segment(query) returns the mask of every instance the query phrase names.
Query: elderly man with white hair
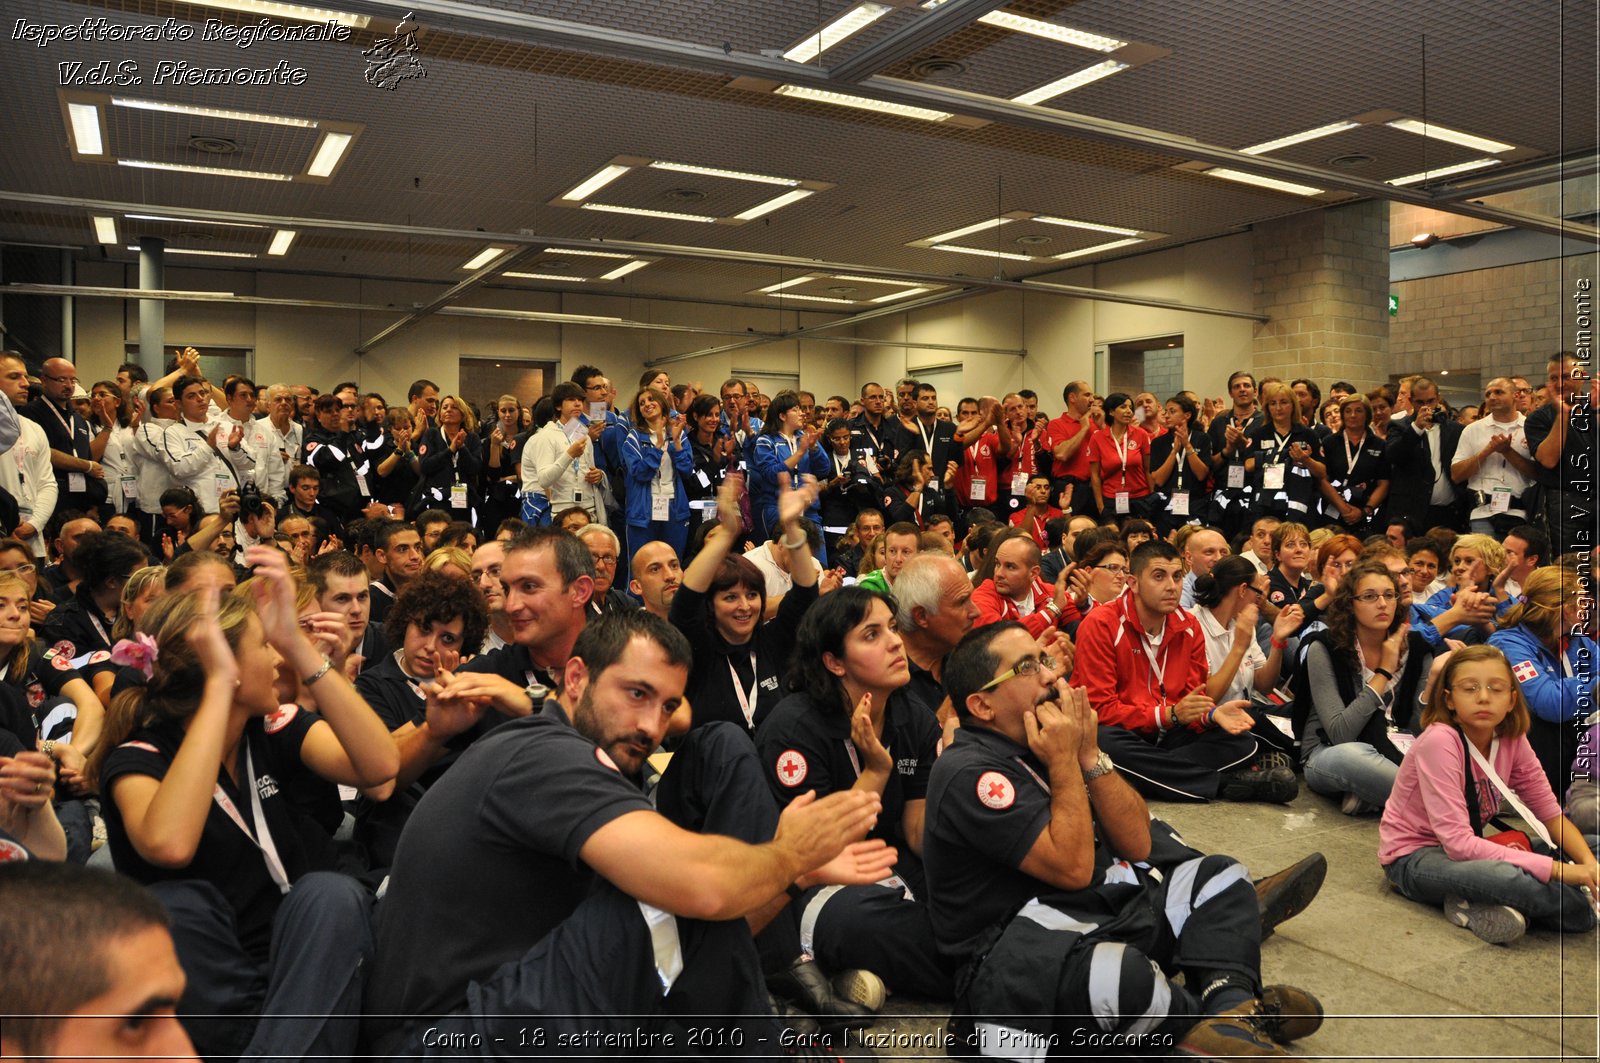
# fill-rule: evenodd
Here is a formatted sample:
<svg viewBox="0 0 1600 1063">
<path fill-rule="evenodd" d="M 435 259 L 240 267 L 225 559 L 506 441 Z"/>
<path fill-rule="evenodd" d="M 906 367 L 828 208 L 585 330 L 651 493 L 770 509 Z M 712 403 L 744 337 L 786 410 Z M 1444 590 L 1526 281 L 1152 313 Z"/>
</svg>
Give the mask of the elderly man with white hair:
<svg viewBox="0 0 1600 1063">
<path fill-rule="evenodd" d="M 279 500 L 286 498 L 288 473 L 297 460 L 303 441 L 303 426 L 292 419 L 295 408 L 295 396 L 288 384 L 272 384 L 267 390 L 268 417 L 251 421 L 244 434 L 244 445 L 253 456 L 253 473 L 257 489 L 263 497 Z"/>
<path fill-rule="evenodd" d="M 587 606 L 592 619 L 615 612 L 636 609 L 639 605 L 615 585 L 621 557 L 620 538 L 606 526 L 592 523 L 577 530 L 576 534 L 588 549 L 593 560 L 595 571 L 594 593 Z"/>
</svg>

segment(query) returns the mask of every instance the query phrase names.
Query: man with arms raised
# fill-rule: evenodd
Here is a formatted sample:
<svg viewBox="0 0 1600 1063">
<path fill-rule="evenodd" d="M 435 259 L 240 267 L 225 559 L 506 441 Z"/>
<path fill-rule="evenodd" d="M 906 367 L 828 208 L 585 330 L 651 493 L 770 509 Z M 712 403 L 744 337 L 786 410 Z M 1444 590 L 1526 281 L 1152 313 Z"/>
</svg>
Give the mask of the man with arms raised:
<svg viewBox="0 0 1600 1063">
<path fill-rule="evenodd" d="M 381 1055 L 424 1055 L 428 1044 L 466 1044 L 477 1034 L 488 1056 L 501 1053 L 493 1045 L 561 1049 L 560 1038 L 641 1037 L 675 1030 L 682 1047 L 684 1026 L 709 1026 L 754 1054 L 777 1042 L 751 934 L 787 904 L 786 889 L 825 881 L 864 882 L 882 875 L 890 849 L 848 844 L 865 836 L 881 805 L 877 793 L 853 792 L 794 801 L 760 844 L 682 826 L 652 808 L 635 781 L 681 700 L 691 650 L 682 634 L 657 616 L 638 610 L 602 618 L 584 632 L 562 670 L 560 699 L 480 740 L 424 796 L 403 832 L 378 926 L 378 957 L 365 1006 L 370 1014 L 425 1017 L 406 1027 L 373 1026 L 374 1047 Z M 699 790 L 703 804 L 663 778 L 661 804 L 675 811 L 752 802 L 759 794 L 735 771 L 698 775 L 684 791 Z M 446 730 L 470 720 L 472 699 L 430 700 L 427 724 Z M 707 725 L 696 738 L 738 752 L 758 772 L 749 743 L 731 726 Z M 506 573 L 516 579 L 519 553 L 549 556 L 542 547 L 509 555 Z M 610 1047 L 661 1049 L 661 1041 L 612 1041 Z M 697 754 L 680 749 L 667 776 L 675 775 L 680 757 L 692 768 Z M 566 1042 L 574 1055 L 605 1041 Z"/>
<path fill-rule="evenodd" d="M 1056 663 L 1021 625 L 1008 622 L 974 630 L 949 657 L 945 684 L 963 723 L 959 739 L 935 762 L 927 801 L 924 842 L 935 932 L 944 953 L 970 970 L 955 1010 L 955 1029 L 992 1055 L 1036 1059 L 1052 1044 L 1086 1044 L 1079 1037 L 1118 1034 L 1141 1055 L 1283 1056 L 1281 1045 L 1320 1027 L 1322 1007 L 1308 992 L 1285 986 L 1262 987 L 1259 962 L 1262 931 L 1308 904 L 1316 886 L 1305 873 L 1275 876 L 1253 891 L 1245 868 L 1229 857 L 1199 854 L 1151 814 L 1098 745 L 1095 715 L 1082 688 L 1068 687 Z"/>
</svg>

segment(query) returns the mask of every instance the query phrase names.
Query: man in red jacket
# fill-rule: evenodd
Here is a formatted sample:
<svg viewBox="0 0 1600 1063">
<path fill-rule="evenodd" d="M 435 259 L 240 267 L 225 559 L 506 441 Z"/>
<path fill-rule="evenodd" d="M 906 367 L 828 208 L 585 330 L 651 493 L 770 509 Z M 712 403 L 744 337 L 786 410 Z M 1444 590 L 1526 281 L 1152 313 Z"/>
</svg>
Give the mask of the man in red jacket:
<svg viewBox="0 0 1600 1063">
<path fill-rule="evenodd" d="M 1151 540 L 1134 549 L 1131 560 L 1132 582 L 1121 598 L 1086 615 L 1078 627 L 1074 680 L 1085 687 L 1100 724 L 1100 744 L 1139 791 L 1154 797 L 1202 800 L 1216 798 L 1289 802 L 1299 788 L 1285 756 L 1261 749 L 1250 732 L 1254 722 L 1245 700 L 1217 704 L 1204 693 L 1209 669 L 1203 636 L 1196 618 L 1178 606 L 1183 573 L 1176 548 L 1161 540 Z"/>
<path fill-rule="evenodd" d="M 992 576 L 975 590 L 971 600 L 979 611 L 978 627 L 1005 620 L 1019 620 L 1036 639 L 1051 627 L 1069 627 L 1081 618 L 1077 606 L 1066 592 L 1070 570 L 1064 571 L 1054 590 L 1039 578 L 1041 552 L 1036 543 L 1026 533 L 1015 533 L 996 547 Z"/>
</svg>

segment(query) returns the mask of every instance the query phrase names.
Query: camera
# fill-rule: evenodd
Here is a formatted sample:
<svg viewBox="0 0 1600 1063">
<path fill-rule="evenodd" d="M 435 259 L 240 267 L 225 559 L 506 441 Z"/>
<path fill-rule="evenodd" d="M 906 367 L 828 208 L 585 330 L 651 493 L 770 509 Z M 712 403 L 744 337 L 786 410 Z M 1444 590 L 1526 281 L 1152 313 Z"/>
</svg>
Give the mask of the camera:
<svg viewBox="0 0 1600 1063">
<path fill-rule="evenodd" d="M 240 514 L 244 517 L 254 517 L 258 518 L 263 515 L 265 507 L 263 498 L 256 484 L 251 479 L 242 488 L 239 495 Z"/>
</svg>

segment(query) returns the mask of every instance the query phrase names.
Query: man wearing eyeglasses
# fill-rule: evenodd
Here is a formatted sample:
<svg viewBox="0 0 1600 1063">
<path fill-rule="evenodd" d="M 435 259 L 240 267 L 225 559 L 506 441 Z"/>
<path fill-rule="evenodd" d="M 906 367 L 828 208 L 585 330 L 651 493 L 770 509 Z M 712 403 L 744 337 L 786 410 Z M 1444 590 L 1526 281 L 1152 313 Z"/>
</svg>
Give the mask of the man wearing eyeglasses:
<svg viewBox="0 0 1600 1063">
<path fill-rule="evenodd" d="M 42 396 L 21 408 L 19 412 L 39 425 L 49 441 L 50 458 L 62 507 L 96 513 L 107 497 L 104 470 L 95 455 L 94 444 L 102 451 L 110 437 L 110 425 L 96 438 L 85 419 L 74 409 L 73 398 L 79 384 L 74 363 L 61 358 L 49 358 L 42 364 L 40 376 Z"/>
<path fill-rule="evenodd" d="M 1019 623 L 1004 623 L 976 630 L 964 638 L 946 662 L 945 685 L 962 725 L 960 737 L 934 764 L 927 798 L 924 845 L 933 926 L 941 951 L 959 964 L 973 964 L 954 1010 L 954 1026 L 967 1045 L 1014 1058 L 1036 1058 L 1052 1045 L 1133 1047 L 1140 1055 L 1283 1056 L 1282 1043 L 1306 1036 L 1320 1027 L 1322 1007 L 1305 989 L 1261 985 L 1260 940 L 1271 928 L 1309 904 L 1321 883 L 1327 862 L 1315 855 L 1252 887 L 1247 869 L 1231 858 L 1192 850 L 1149 810 L 1099 745 L 1104 733 L 1082 687 L 1068 687 L 1061 670 Z M 1170 981 L 1182 969 L 1184 985 Z"/>
<path fill-rule="evenodd" d="M 589 619 L 595 619 L 613 612 L 626 611 L 638 608 L 637 604 L 615 585 L 620 563 L 620 543 L 615 533 L 605 525 L 589 524 L 578 530 L 577 534 L 589 551 L 595 567 L 594 591 L 588 603 Z"/>
</svg>

